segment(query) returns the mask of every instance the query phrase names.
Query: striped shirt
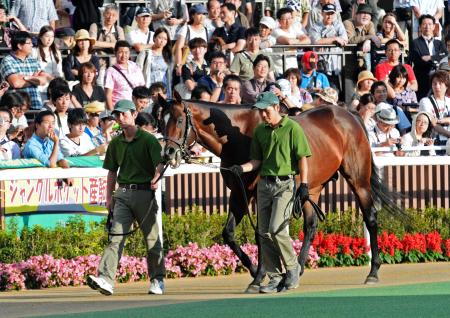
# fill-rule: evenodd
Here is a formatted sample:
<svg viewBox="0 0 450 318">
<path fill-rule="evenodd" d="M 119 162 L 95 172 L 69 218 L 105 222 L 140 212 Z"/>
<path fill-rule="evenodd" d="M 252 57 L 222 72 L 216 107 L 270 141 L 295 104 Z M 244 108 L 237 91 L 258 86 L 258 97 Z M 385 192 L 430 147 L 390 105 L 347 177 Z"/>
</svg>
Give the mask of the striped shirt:
<svg viewBox="0 0 450 318">
<path fill-rule="evenodd" d="M 15 54 L 11 53 L 5 57 L 2 61 L 0 65 L 0 74 L 1 78 L 6 79 L 13 74 L 21 74 L 27 76 L 31 76 L 36 72 L 42 70 L 38 61 L 34 57 L 29 56 L 23 60 L 17 58 Z M 34 86 L 28 86 L 28 87 L 17 89 L 19 91 L 24 91 L 28 93 L 31 99 L 31 109 L 42 109 L 42 102 L 38 87 Z"/>
</svg>

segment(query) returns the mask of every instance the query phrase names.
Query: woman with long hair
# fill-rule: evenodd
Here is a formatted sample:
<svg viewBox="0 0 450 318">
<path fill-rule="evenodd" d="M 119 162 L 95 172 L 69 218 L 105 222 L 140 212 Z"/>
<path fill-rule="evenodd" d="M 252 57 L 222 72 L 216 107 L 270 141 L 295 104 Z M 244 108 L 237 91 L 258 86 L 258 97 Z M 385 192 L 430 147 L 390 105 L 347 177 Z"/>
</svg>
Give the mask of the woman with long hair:
<svg viewBox="0 0 450 318">
<path fill-rule="evenodd" d="M 182 71 L 182 66 L 188 61 L 192 60 L 192 54 L 187 54 L 187 50 L 183 48 L 187 48 L 190 40 L 196 38 L 201 38 L 208 42 L 209 38 L 208 31 L 205 25 L 205 20 L 208 14 L 207 10 L 203 4 L 194 4 L 189 10 L 189 22 L 185 25 L 180 28 L 176 35 L 176 42 L 174 47 L 175 67 L 176 75 L 181 77 Z"/>
<path fill-rule="evenodd" d="M 90 62 L 96 67 L 96 72 L 100 70 L 99 58 L 93 54 L 93 47 L 95 43 L 95 39 L 90 37 L 87 30 L 81 29 L 76 32 L 75 37 L 75 41 L 76 43 L 72 51 L 63 61 L 63 68 L 65 79 L 68 81 L 75 81 L 79 75 L 79 71 L 80 65 L 84 63 Z"/>
<path fill-rule="evenodd" d="M 387 12 L 382 19 L 381 30 L 377 33 L 377 37 L 378 37 L 382 45 L 383 45 L 390 40 L 395 39 L 399 41 L 404 47 L 407 47 L 408 43 L 407 39 L 404 33 L 398 24 L 396 19 L 396 15 L 392 12 Z"/>
<path fill-rule="evenodd" d="M 61 54 L 56 45 L 55 41 L 55 35 L 54 31 L 51 26 L 43 26 L 40 30 L 38 37 L 38 45 L 35 49 L 33 47 L 32 56 L 38 60 L 42 70 L 48 75 L 48 82 L 54 78 L 63 76 L 62 65 L 62 59 Z M 47 100 L 47 90 L 48 84 L 39 86 L 39 90 L 43 101 Z"/>
<path fill-rule="evenodd" d="M 96 68 L 91 62 L 87 62 L 82 64 L 79 71 L 79 76 L 78 76 L 80 83 L 74 86 L 72 92 L 72 102 L 75 107 L 83 107 L 84 105 L 94 101 L 105 102 L 106 100 L 105 93 L 102 87 L 98 86 L 96 83 Z"/>
<path fill-rule="evenodd" d="M 163 82 L 168 89 L 168 98 L 172 96 L 171 88 L 172 84 L 171 76 L 173 65 L 171 43 L 169 32 L 164 28 L 160 28 L 155 31 L 153 38 L 154 43 L 151 50 L 142 52 L 138 57 L 137 63 L 140 65 L 143 70 L 146 85 L 148 88 L 152 84 L 158 82 Z"/>
<path fill-rule="evenodd" d="M 401 107 L 404 111 L 408 110 L 402 105 L 407 104 L 413 104 L 418 103 L 416 93 L 412 90 L 408 84 L 408 74 L 407 70 L 403 65 L 399 64 L 393 68 L 389 75 L 388 86 L 388 90 L 392 89 L 395 95 L 395 96 L 391 101 L 392 105 Z"/>
</svg>

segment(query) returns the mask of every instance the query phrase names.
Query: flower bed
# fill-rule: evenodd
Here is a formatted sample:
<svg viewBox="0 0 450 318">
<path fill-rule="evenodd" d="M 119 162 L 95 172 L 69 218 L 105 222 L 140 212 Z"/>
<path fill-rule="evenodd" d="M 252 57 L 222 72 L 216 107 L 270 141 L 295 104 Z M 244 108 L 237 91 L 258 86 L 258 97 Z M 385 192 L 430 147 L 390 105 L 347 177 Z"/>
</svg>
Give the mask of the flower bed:
<svg viewBox="0 0 450 318">
<path fill-rule="evenodd" d="M 56 259 L 49 255 L 34 256 L 25 261 L 12 264 L 0 264 L 0 290 L 14 290 L 63 286 L 75 286 L 85 284 L 85 277 L 90 274 L 95 274 L 100 259 L 99 255 L 81 256 L 71 259 Z M 184 247 L 180 247 L 168 252 L 165 261 L 167 277 L 194 277 L 202 275 L 226 275 L 236 272 L 243 272 L 245 269 L 229 247 L 216 244 L 208 248 L 201 248 L 195 243 L 191 243 Z M 378 239 L 381 260 L 385 263 L 419 262 L 432 261 L 450 261 L 450 239 L 443 240 L 438 232 L 434 232 L 426 234 L 406 234 L 401 240 L 393 234 L 383 232 Z M 355 266 L 364 265 L 369 262 L 365 240 L 361 238 L 354 238 L 338 234 L 325 234 L 320 232 L 316 235 L 309 252 L 308 267 L 313 268 L 335 266 Z M 122 256 L 117 274 L 117 282 L 129 282 L 142 280 L 147 278 L 147 266 L 145 258 Z M 257 249 L 255 245 L 246 244 L 241 247 L 250 257 L 253 263 L 257 264 Z M 299 234 L 300 239 L 293 242 L 296 253 L 300 251 L 303 237 L 303 233 Z"/>
</svg>

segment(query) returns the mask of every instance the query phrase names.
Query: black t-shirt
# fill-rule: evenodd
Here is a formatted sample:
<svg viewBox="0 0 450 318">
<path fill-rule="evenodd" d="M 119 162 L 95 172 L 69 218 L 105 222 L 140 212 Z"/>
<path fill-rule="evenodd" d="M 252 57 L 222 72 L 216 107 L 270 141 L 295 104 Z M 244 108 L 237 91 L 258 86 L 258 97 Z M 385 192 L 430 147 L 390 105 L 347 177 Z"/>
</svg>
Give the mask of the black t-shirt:
<svg viewBox="0 0 450 318">
<path fill-rule="evenodd" d="M 80 104 L 83 106 L 89 103 L 94 101 L 105 102 L 106 100 L 105 94 L 103 88 L 99 86 L 95 85 L 93 88 L 93 92 L 91 97 L 87 96 L 87 95 L 83 90 L 80 84 L 78 84 L 73 87 L 72 93 Z"/>
<path fill-rule="evenodd" d="M 245 28 L 241 26 L 236 23 L 234 23 L 230 28 L 230 30 L 226 30 L 225 26 L 218 28 L 213 32 L 213 36 L 215 36 L 221 38 L 225 41 L 226 44 L 234 43 L 238 41 L 240 39 L 244 39 L 245 41 Z"/>
</svg>

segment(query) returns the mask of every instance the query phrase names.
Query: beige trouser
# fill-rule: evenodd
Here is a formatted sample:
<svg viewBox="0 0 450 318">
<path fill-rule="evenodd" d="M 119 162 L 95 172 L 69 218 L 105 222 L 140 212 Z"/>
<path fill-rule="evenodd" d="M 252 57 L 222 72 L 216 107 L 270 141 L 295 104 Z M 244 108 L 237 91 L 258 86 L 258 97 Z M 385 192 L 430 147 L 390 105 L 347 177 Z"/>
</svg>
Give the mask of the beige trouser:
<svg viewBox="0 0 450 318">
<path fill-rule="evenodd" d="M 147 249 L 147 258 L 148 272 L 150 279 L 163 279 L 165 275 L 164 255 L 158 226 L 156 217 L 158 209 L 157 203 L 154 195 L 154 191 L 134 190 L 126 190 L 122 188 L 118 188 L 114 194 L 114 209 L 111 229 L 111 233 L 126 233 L 130 231 L 133 221 L 136 219 L 144 236 Z M 126 237 L 122 235 L 116 236 L 109 236 L 109 243 L 104 252 L 98 268 L 98 274 L 105 279 L 113 286 L 119 261 L 122 254 Z"/>
<path fill-rule="evenodd" d="M 292 207 L 289 203 L 293 195 L 294 183 L 294 179 L 270 181 L 262 177 L 258 183 L 257 191 L 258 221 L 258 231 L 262 236 L 261 241 L 262 257 L 265 268 L 270 278 L 282 274 L 282 263 L 286 270 L 296 269 L 297 263 L 297 257 L 293 248 L 289 234 L 288 223 L 284 221 L 289 219 L 292 211 Z"/>
</svg>

